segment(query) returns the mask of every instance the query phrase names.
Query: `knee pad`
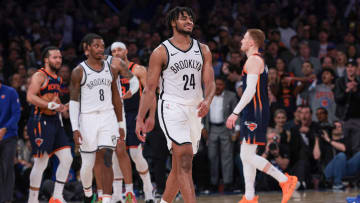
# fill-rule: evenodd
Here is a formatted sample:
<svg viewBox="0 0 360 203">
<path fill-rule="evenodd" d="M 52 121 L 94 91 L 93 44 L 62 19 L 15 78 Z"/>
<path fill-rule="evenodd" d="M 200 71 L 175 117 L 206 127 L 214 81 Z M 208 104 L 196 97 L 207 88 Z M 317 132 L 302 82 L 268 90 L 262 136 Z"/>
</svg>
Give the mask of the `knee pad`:
<svg viewBox="0 0 360 203">
<path fill-rule="evenodd" d="M 112 167 L 112 158 L 113 150 L 109 149 L 105 149 L 104 156 L 104 165 L 109 168 L 110 167 Z"/>
<path fill-rule="evenodd" d="M 138 172 L 146 172 L 144 171 L 148 170 L 148 165 L 144 157 L 143 156 L 141 146 L 140 144 L 137 148 L 130 148 L 130 155 L 132 159 L 135 163 L 136 168 Z"/>
</svg>

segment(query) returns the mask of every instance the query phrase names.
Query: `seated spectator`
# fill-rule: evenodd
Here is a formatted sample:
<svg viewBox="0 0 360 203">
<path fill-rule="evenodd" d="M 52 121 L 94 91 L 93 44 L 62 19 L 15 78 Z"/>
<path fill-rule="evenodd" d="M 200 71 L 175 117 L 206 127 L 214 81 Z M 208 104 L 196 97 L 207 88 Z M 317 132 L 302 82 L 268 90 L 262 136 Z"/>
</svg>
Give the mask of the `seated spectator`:
<svg viewBox="0 0 360 203">
<path fill-rule="evenodd" d="M 324 56 L 326 57 L 321 58 L 321 65 L 322 69 L 328 68 L 334 70 L 334 65 L 335 61 L 332 57 L 328 56 Z"/>
<path fill-rule="evenodd" d="M 273 166 L 277 168 L 282 172 L 287 172 L 290 160 L 289 159 L 289 147 L 288 145 L 281 142 L 281 138 L 279 134 L 277 133 L 275 129 L 268 129 L 266 137 L 267 137 L 267 143 L 265 149 L 266 150 L 262 153 L 262 157 L 263 157 L 273 164 Z M 264 174 L 261 174 L 259 180 L 261 187 L 260 189 L 275 190 L 279 190 L 280 188 L 278 182 L 272 178 L 268 175 Z"/>
<path fill-rule="evenodd" d="M 318 123 L 322 129 L 327 130 L 329 132 L 331 132 L 332 125 L 329 121 L 328 116 L 328 112 L 325 108 L 321 107 L 319 107 L 316 111 L 316 118 L 318 122 Z"/>
<path fill-rule="evenodd" d="M 325 168 L 324 173 L 327 180 L 333 180 L 333 186 L 332 188 L 336 190 L 343 189 L 344 187 L 342 183 L 342 178 L 346 176 L 354 176 L 360 172 L 360 151 L 351 156 L 347 153 L 347 149 L 345 145 L 343 131 L 341 122 L 334 122 L 335 127 L 332 131 L 330 137 L 326 131 L 321 135 L 324 140 L 326 145 L 330 150 L 333 154 L 331 154 L 333 158 L 328 162 Z"/>
<path fill-rule="evenodd" d="M 288 121 L 285 125 L 284 128 L 288 130 L 289 130 L 297 126 L 301 125 L 301 110 L 302 106 L 300 104 L 299 107 L 298 105 L 293 113 L 293 119 Z"/>
</svg>

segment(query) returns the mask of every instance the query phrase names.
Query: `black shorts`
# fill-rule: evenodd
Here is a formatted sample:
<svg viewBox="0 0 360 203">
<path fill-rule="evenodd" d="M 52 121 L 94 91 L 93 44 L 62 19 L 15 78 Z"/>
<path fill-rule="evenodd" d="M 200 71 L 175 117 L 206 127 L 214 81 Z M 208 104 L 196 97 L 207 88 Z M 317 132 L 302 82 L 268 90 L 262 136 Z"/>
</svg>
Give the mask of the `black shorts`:
<svg viewBox="0 0 360 203">
<path fill-rule="evenodd" d="M 27 131 L 30 138 L 31 143 L 32 147 L 32 154 L 36 157 L 41 157 L 46 151 L 51 157 L 55 152 L 64 148 L 70 148 L 70 144 L 68 136 L 67 137 L 58 115 L 52 116 L 48 116 L 42 115 L 40 116 L 30 117 L 28 123 L 28 127 Z"/>
<path fill-rule="evenodd" d="M 136 128 L 136 119 L 138 112 L 136 111 L 125 112 L 126 118 L 126 128 L 127 132 L 126 139 L 126 144 L 127 148 L 131 148 L 138 147 L 141 142 L 137 137 L 135 130 Z"/>
<path fill-rule="evenodd" d="M 250 144 L 264 145 L 266 144 L 266 140 L 267 122 L 266 124 L 261 122 L 251 121 L 241 121 L 240 130 L 240 141 L 241 143 L 245 137 L 246 142 Z"/>
</svg>

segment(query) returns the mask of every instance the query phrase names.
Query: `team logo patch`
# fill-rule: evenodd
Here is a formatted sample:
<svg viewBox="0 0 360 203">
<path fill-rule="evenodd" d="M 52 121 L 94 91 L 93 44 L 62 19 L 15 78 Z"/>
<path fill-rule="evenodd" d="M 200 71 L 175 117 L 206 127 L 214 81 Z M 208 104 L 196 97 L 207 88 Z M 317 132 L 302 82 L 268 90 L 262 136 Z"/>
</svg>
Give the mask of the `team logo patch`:
<svg viewBox="0 0 360 203">
<path fill-rule="evenodd" d="M 39 147 L 42 145 L 43 141 L 43 139 L 41 138 L 36 138 L 35 141 L 36 145 Z"/>
<path fill-rule="evenodd" d="M 116 145 L 116 136 L 114 135 L 111 137 L 113 145 Z"/>
<path fill-rule="evenodd" d="M 5 94 L 1 95 L 1 99 L 5 99 L 5 95 L 3 95 Z"/>
<path fill-rule="evenodd" d="M 257 128 L 257 124 L 253 122 L 250 122 L 246 121 L 245 124 L 250 131 L 252 132 Z"/>
</svg>

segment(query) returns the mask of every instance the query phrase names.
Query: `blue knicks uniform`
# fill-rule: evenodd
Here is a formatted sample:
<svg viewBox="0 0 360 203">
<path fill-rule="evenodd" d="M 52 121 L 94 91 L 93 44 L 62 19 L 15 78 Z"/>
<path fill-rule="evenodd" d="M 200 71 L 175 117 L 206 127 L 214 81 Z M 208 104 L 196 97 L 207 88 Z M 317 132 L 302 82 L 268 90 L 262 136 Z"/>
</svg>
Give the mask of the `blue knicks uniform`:
<svg viewBox="0 0 360 203">
<path fill-rule="evenodd" d="M 70 147 L 68 142 L 68 138 L 65 133 L 63 126 L 58 113 L 56 111 L 45 108 L 41 108 L 37 106 L 32 108 L 32 112 L 28 122 L 28 134 L 30 138 L 32 147 L 32 154 L 36 157 L 42 157 L 43 153 L 47 152 L 49 156 L 52 156 L 55 152 L 64 148 Z M 49 102 L 54 101 L 60 102 L 59 96 L 60 92 L 60 88 L 62 81 L 61 77 L 48 73 L 43 67 L 38 72 L 43 72 L 46 76 L 45 84 L 42 86 L 38 95 L 41 98 Z"/>
<path fill-rule="evenodd" d="M 142 87 L 140 81 L 139 82 L 139 89 L 131 98 L 123 100 L 124 104 L 125 113 L 126 121 L 127 134 L 126 139 L 126 144 L 128 148 L 135 147 L 137 147 L 141 142 L 137 137 L 135 132 L 136 124 L 136 117 L 137 117 L 140 100 L 140 97 L 142 93 Z M 129 79 L 119 75 L 120 76 L 121 86 L 122 95 L 126 95 L 125 94 L 129 89 L 130 88 Z M 133 73 L 133 69 L 137 64 L 130 62 L 128 69 Z"/>
<path fill-rule="evenodd" d="M 247 143 L 252 144 L 265 145 L 266 141 L 266 133 L 269 121 L 270 115 L 269 103 L 267 86 L 268 74 L 268 69 L 265 64 L 264 72 L 259 75 L 258 82 L 256 87 L 256 91 L 254 96 L 250 103 L 246 105 L 246 106 L 241 113 L 240 118 L 241 116 L 241 127 L 240 131 L 241 141 L 245 137 Z M 244 69 L 242 74 L 243 86 L 243 91 L 245 91 L 247 85 L 246 83 L 247 77 L 247 73 Z M 257 55 L 261 57 L 260 55 L 256 54 Z"/>
</svg>

